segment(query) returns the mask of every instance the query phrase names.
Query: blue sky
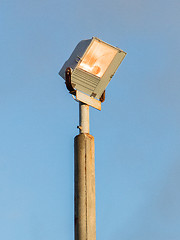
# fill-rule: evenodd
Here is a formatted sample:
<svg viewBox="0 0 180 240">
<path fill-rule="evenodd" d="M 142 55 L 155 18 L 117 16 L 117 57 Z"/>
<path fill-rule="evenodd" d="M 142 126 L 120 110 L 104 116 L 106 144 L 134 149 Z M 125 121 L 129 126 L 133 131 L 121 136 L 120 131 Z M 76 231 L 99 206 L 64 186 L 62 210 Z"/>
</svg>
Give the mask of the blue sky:
<svg viewBox="0 0 180 240">
<path fill-rule="evenodd" d="M 79 41 L 94 36 L 122 49 L 128 53 L 126 57 L 107 88 L 105 101 L 100 112 L 94 109 L 90 109 L 90 132 L 95 138 L 96 193 L 97 239 L 110 240 L 114 239 L 129 240 L 180 240 L 180 219 L 180 119 L 180 73 L 179 69 L 180 41 L 179 25 L 180 21 L 180 4 L 178 0 L 172 1 L 128 0 L 94 1 L 28 0 L 0 0 L 0 64 L 1 68 L 0 83 L 0 218 L 0 239 L 7 240 L 55 240 L 59 239 L 68 240 L 73 239 L 73 139 L 78 133 L 78 105 L 67 92 L 63 80 L 58 76 L 58 72 Z"/>
</svg>

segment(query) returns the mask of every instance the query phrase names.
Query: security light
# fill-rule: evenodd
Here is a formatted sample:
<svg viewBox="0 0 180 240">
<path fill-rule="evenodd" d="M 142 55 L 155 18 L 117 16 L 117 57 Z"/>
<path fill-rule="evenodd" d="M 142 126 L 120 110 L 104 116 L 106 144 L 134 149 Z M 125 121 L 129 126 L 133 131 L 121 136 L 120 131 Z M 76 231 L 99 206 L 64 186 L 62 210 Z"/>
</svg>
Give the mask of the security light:
<svg viewBox="0 0 180 240">
<path fill-rule="evenodd" d="M 91 38 L 93 39 L 84 40 L 79 43 L 74 50 L 70 57 L 65 63 L 59 72 L 60 76 L 66 80 L 66 85 L 70 92 L 70 93 L 74 94 L 76 90 L 88 95 L 91 97 L 99 100 L 101 97 L 112 77 L 121 63 L 124 58 L 126 54 L 125 52 L 118 48 L 110 45 L 95 37 Z"/>
<path fill-rule="evenodd" d="M 94 137 L 90 135 L 89 120 L 89 106 L 93 107 L 101 111 L 101 102 L 103 102 L 105 97 L 105 89 L 124 58 L 126 53 L 120 49 L 112 46 L 95 37 L 91 38 L 93 39 L 83 40 L 77 45 L 70 57 L 64 64 L 59 73 L 61 77 L 65 79 L 66 87 L 72 95 L 75 100 L 79 102 L 79 127 L 79 135 L 76 136 L 74 140 L 74 200 L 75 198 L 74 207 L 74 220 L 75 240 L 84 239 L 91 239 L 96 240 L 96 222 L 95 199 L 95 167 L 94 144 Z"/>
</svg>

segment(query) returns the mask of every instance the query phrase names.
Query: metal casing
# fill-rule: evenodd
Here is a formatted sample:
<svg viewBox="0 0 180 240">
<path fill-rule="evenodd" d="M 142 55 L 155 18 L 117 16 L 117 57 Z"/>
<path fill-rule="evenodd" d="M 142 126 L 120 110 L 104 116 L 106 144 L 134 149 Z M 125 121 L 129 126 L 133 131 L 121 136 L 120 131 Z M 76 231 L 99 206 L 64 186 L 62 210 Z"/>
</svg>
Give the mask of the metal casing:
<svg viewBox="0 0 180 240">
<path fill-rule="evenodd" d="M 60 76 L 66 80 L 65 77 L 65 72 L 68 67 L 70 67 L 72 71 L 71 74 L 71 83 L 74 89 L 78 90 L 95 98 L 99 99 L 103 93 L 111 79 L 114 74 L 124 58 L 126 54 L 125 52 L 118 48 L 110 45 L 95 37 L 91 38 L 93 39 L 84 40 L 79 43 L 74 50 L 70 57 L 65 63 L 61 69 L 59 73 Z M 83 58 L 91 47 L 94 41 L 98 41 L 111 47 L 117 50 L 117 52 L 105 72 L 101 78 L 82 69 L 78 67 L 81 62 Z"/>
</svg>

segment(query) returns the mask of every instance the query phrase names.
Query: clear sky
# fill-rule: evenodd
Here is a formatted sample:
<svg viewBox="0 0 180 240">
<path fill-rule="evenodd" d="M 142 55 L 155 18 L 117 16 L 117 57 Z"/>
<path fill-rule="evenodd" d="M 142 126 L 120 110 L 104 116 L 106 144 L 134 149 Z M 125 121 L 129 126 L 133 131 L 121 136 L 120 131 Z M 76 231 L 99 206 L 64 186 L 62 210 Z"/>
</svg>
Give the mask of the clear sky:
<svg viewBox="0 0 180 240">
<path fill-rule="evenodd" d="M 179 0 L 110 0 L 65 0 L 0 0 L 0 156 L 0 240 L 73 240 L 73 214 L 73 139 L 78 133 L 78 105 L 67 92 L 65 85 L 58 72 L 79 41 L 95 36 L 127 52 L 126 57 L 107 88 L 105 101 L 101 112 L 90 108 L 91 134 L 95 137 L 96 189 L 97 240 L 180 240 L 180 93 L 180 4 Z"/>
</svg>

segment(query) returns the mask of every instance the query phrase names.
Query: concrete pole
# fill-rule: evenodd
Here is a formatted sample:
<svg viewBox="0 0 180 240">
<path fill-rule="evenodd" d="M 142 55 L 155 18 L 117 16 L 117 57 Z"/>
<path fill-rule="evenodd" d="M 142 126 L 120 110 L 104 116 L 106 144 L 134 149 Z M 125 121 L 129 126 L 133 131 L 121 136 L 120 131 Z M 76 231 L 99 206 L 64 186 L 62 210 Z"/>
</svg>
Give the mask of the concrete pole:
<svg viewBox="0 0 180 240">
<path fill-rule="evenodd" d="M 75 178 L 75 240 L 96 240 L 96 224 L 95 201 L 95 171 L 94 148 L 94 137 L 89 134 L 89 108 L 86 104 L 80 103 L 80 134 L 75 137 L 74 142 L 74 161 L 75 168 L 74 166 L 75 172 L 74 174 Z"/>
</svg>

